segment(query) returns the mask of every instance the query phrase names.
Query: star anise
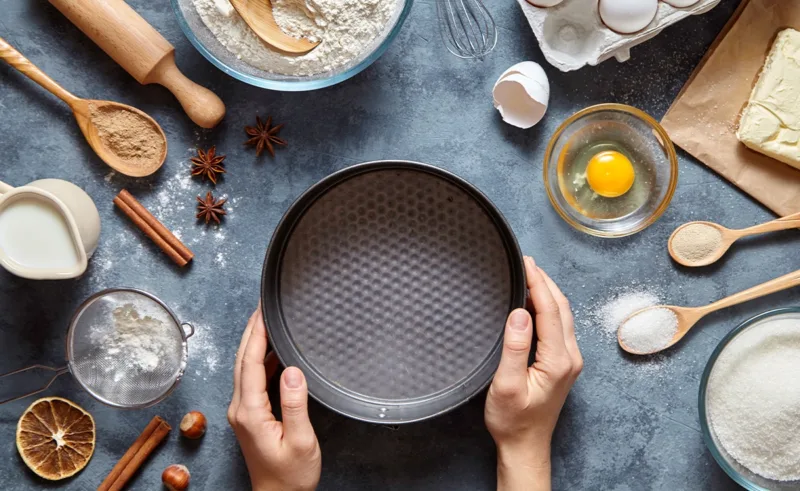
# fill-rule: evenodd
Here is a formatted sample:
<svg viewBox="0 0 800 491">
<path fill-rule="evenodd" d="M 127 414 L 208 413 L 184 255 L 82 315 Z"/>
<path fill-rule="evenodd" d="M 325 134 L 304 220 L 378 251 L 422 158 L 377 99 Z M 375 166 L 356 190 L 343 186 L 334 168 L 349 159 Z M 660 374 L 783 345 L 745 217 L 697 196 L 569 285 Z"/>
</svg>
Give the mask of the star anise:
<svg viewBox="0 0 800 491">
<path fill-rule="evenodd" d="M 220 217 L 226 215 L 226 213 L 223 207 L 227 199 L 224 198 L 216 201 L 211 192 L 209 190 L 204 200 L 199 196 L 196 197 L 198 203 L 197 208 L 198 214 L 195 216 L 199 219 L 204 219 L 207 225 L 212 219 L 218 224 L 220 223 Z"/>
<path fill-rule="evenodd" d="M 257 123 L 256 127 L 245 126 L 245 131 L 250 138 L 244 143 L 247 145 L 256 145 L 257 156 L 260 156 L 265 147 L 272 157 L 275 157 L 274 146 L 276 145 L 287 146 L 287 141 L 280 138 L 277 135 L 283 124 L 272 126 L 272 117 L 270 116 L 264 124 L 257 116 Z"/>
<path fill-rule="evenodd" d="M 215 155 L 215 146 L 213 146 L 206 152 L 199 148 L 197 150 L 197 156 L 190 159 L 193 165 L 191 172 L 192 176 L 200 176 L 204 178 L 208 178 L 215 186 L 217 182 L 217 175 L 226 172 L 223 163 L 225 155 Z"/>
</svg>

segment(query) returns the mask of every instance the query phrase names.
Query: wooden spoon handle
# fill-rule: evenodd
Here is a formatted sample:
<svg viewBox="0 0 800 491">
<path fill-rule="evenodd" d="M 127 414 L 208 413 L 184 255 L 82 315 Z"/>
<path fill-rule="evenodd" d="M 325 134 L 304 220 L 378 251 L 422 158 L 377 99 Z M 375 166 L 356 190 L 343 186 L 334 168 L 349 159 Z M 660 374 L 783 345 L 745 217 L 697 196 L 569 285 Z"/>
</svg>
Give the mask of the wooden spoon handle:
<svg viewBox="0 0 800 491">
<path fill-rule="evenodd" d="M 764 296 L 796 286 L 800 285 L 800 270 L 791 273 L 753 287 L 720 300 L 705 307 L 701 307 L 703 315 L 722 309 Z"/>
<path fill-rule="evenodd" d="M 800 213 L 796 213 L 775 220 L 741 230 L 739 232 L 741 237 L 795 228 L 800 228 Z"/>
<path fill-rule="evenodd" d="M 13 47 L 2 38 L 0 38 L 0 57 L 9 64 L 28 77 L 71 106 L 79 99 L 66 90 L 57 83 L 32 63 Z"/>
</svg>

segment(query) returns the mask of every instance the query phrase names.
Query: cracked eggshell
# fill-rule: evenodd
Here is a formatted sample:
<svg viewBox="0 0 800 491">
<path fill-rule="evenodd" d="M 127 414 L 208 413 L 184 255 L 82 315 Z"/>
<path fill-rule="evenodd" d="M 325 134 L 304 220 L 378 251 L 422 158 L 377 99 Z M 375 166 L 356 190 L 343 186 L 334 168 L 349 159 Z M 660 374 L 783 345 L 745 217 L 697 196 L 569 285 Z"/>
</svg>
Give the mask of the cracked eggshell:
<svg viewBox="0 0 800 491">
<path fill-rule="evenodd" d="M 505 122 L 514 126 L 525 129 L 532 127 L 542 119 L 547 109 L 549 101 L 549 82 L 546 74 L 539 64 L 533 62 L 523 62 L 509 68 L 500 76 L 493 89 L 494 106 L 500 113 Z"/>
</svg>

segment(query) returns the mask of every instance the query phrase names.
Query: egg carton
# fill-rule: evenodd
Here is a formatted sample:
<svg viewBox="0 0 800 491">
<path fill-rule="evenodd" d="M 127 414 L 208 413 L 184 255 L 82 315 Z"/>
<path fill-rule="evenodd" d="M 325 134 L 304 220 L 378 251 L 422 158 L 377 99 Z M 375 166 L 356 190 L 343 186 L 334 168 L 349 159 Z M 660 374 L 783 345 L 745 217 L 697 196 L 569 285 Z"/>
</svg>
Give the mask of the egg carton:
<svg viewBox="0 0 800 491">
<path fill-rule="evenodd" d="M 660 2 L 655 19 L 645 29 L 633 34 L 620 34 L 609 29 L 601 21 L 598 10 L 598 0 L 565 0 L 555 7 L 537 7 L 530 4 L 525 0 L 517 0 L 535 35 L 542 51 L 548 62 L 563 72 L 576 70 L 586 65 L 596 65 L 612 57 L 623 63 L 630 58 L 630 48 L 656 36 L 665 28 L 691 15 L 699 15 L 707 12 L 719 4 L 720 0 L 700 0 L 697 4 L 684 8 L 676 8 L 664 2 Z"/>
</svg>

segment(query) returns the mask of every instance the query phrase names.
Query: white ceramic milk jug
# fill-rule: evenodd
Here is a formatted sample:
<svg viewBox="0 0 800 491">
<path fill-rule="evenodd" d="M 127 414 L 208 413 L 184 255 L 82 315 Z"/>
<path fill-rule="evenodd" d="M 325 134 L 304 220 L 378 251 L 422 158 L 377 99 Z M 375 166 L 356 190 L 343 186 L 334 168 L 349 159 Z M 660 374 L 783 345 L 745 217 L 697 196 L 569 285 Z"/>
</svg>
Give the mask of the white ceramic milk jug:
<svg viewBox="0 0 800 491">
<path fill-rule="evenodd" d="M 100 230 L 100 217 L 94 202 L 82 189 L 67 181 L 56 179 L 42 179 L 16 189 L 0 181 L 0 265 L 17 276 L 32 279 L 65 279 L 80 276 L 87 269 L 87 261 L 97 247 Z"/>
</svg>

